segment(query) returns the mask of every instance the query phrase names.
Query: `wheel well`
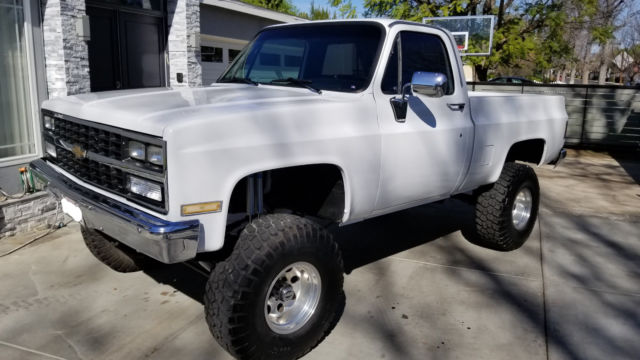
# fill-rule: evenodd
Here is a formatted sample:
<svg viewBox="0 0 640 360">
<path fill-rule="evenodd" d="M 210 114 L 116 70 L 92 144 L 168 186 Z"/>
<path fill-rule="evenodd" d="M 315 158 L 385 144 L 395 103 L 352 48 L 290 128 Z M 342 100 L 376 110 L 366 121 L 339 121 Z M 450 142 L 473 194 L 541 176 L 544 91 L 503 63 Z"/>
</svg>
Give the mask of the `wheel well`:
<svg viewBox="0 0 640 360">
<path fill-rule="evenodd" d="M 544 152 L 545 145 L 545 141 L 542 139 L 532 139 L 515 143 L 511 147 L 507 155 L 506 160 L 508 162 L 512 162 L 517 160 L 525 162 L 538 164 L 542 161 L 542 157 Z"/>
<path fill-rule="evenodd" d="M 345 204 L 345 190 L 341 171 L 338 166 L 329 164 L 315 164 L 275 169 L 252 174 L 240 180 L 235 186 L 230 199 L 229 214 L 239 214 L 243 213 L 250 216 L 262 213 L 291 212 L 336 221 L 341 220 L 344 212 Z"/>
</svg>

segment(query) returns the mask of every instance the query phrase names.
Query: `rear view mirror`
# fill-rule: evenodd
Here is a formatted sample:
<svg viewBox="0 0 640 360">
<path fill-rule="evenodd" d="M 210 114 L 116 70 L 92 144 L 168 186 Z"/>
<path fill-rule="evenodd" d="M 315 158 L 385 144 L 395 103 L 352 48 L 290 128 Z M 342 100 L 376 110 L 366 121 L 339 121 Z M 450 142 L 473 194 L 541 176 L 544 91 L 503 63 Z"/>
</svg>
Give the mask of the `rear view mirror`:
<svg viewBox="0 0 640 360">
<path fill-rule="evenodd" d="M 444 87 L 447 82 L 447 79 L 445 75 L 441 73 L 429 72 L 415 72 L 412 77 L 411 84 L 411 88 L 413 93 L 420 94 L 431 97 L 442 97 L 444 94 Z"/>
</svg>

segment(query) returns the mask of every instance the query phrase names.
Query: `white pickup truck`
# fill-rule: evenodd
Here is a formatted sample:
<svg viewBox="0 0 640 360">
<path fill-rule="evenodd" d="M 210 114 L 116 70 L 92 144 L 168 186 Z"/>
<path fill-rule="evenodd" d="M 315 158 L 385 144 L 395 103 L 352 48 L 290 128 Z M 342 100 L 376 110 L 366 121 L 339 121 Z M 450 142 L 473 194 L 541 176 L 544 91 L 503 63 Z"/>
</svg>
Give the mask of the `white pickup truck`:
<svg viewBox="0 0 640 360">
<path fill-rule="evenodd" d="M 539 186 L 534 171 L 522 162 L 537 164 L 555 163 L 564 157 L 563 144 L 567 117 L 562 96 L 548 96 L 469 93 L 463 75 L 461 59 L 451 34 L 440 28 L 392 19 L 316 22 L 268 27 L 259 33 L 214 85 L 197 88 L 160 88 L 91 93 L 46 101 L 42 106 L 45 157 L 31 163 L 31 169 L 62 202 L 63 210 L 80 222 L 86 245 L 97 258 L 118 272 L 137 271 L 152 258 L 165 264 L 193 260 L 209 265 L 210 273 L 204 301 L 207 321 L 214 337 L 234 357 L 252 359 L 287 359 L 300 357 L 320 342 L 335 322 L 343 296 L 343 266 L 340 251 L 324 225 L 331 222 L 342 225 L 463 194 L 475 201 L 475 242 L 503 252 L 521 247 L 531 231 L 538 212 Z"/>
</svg>

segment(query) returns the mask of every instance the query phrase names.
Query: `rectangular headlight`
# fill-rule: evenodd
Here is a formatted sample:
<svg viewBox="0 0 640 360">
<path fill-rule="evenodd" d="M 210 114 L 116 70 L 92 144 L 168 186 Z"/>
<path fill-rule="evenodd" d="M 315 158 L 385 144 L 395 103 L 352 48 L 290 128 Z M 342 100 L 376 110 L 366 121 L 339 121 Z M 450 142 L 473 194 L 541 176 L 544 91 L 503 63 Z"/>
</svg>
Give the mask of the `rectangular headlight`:
<svg viewBox="0 0 640 360">
<path fill-rule="evenodd" d="M 156 165 L 163 165 L 163 150 L 162 148 L 157 146 L 149 145 L 146 149 L 146 158 L 149 163 Z"/>
<path fill-rule="evenodd" d="M 45 142 L 45 150 L 47 154 L 55 158 L 57 158 L 57 153 L 55 145 L 49 142 Z"/>
<path fill-rule="evenodd" d="M 162 201 L 162 188 L 160 184 L 140 178 L 133 176 L 128 176 L 127 189 L 132 193 L 143 196 L 156 201 Z"/>
<path fill-rule="evenodd" d="M 136 141 L 129 141 L 128 148 L 130 157 L 135 159 L 144 161 L 146 158 L 145 152 L 146 147 L 143 143 Z"/>
<path fill-rule="evenodd" d="M 54 130 L 55 128 L 55 122 L 54 118 L 47 115 L 45 115 L 43 116 L 44 126 L 45 128 L 50 130 Z"/>
</svg>

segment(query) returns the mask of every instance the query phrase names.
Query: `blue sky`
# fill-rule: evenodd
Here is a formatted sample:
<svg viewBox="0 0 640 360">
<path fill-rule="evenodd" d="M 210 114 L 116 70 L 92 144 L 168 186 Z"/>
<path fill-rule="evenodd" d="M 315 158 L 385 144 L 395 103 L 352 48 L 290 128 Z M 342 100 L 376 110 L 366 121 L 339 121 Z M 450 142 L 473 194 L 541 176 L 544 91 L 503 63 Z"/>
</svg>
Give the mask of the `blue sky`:
<svg viewBox="0 0 640 360">
<path fill-rule="evenodd" d="M 299 10 L 304 12 L 308 12 L 310 8 L 311 0 L 292 0 L 292 2 Z M 357 10 L 358 17 L 361 17 L 361 15 L 364 11 L 363 0 L 352 0 L 353 5 L 356 6 Z M 327 8 L 330 7 L 328 0 L 315 0 L 315 6 Z"/>
</svg>

